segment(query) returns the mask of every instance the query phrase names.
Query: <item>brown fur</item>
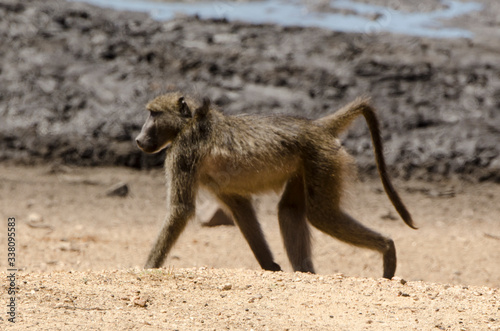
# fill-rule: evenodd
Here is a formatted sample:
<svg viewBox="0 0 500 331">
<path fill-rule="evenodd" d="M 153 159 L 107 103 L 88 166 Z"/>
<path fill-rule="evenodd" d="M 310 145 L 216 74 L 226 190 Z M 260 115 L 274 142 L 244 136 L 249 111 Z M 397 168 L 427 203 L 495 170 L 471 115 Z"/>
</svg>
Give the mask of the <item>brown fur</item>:
<svg viewBox="0 0 500 331">
<path fill-rule="evenodd" d="M 384 268 L 384 277 L 391 278 L 396 270 L 396 254 L 393 241 L 365 227 L 340 209 L 340 201 L 343 190 L 343 179 L 351 167 L 351 159 L 342 147 L 337 135 L 362 113 L 368 122 L 374 145 L 377 162 L 384 187 L 394 205 L 407 224 L 413 227 L 410 215 L 391 184 L 386 172 L 376 114 L 366 100 L 357 100 L 334 114 L 315 121 L 287 116 L 262 116 L 252 115 L 226 116 L 212 106 L 206 98 L 201 105 L 177 92 L 158 97 L 146 105 L 150 114 L 136 140 L 139 147 L 146 152 L 154 153 L 168 147 L 165 163 L 167 187 L 167 217 L 147 260 L 145 268 L 160 267 L 166 256 L 184 228 L 188 220 L 194 215 L 196 194 L 199 187 L 204 186 L 210 191 L 228 208 L 262 268 L 269 270 L 280 270 L 280 266 L 275 263 L 251 204 L 251 195 L 269 190 L 284 190 L 278 208 L 278 217 L 285 248 L 295 271 L 314 272 L 311 256 L 310 235 L 307 221 L 317 228 L 347 243 L 376 250 L 383 254 Z"/>
</svg>

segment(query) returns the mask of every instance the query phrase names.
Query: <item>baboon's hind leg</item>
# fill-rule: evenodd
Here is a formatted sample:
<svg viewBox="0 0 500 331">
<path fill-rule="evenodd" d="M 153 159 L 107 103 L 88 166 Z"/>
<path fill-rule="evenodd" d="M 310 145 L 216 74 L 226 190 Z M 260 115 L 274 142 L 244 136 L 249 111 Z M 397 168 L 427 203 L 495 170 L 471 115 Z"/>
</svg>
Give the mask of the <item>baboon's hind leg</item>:
<svg viewBox="0 0 500 331">
<path fill-rule="evenodd" d="M 396 253 L 394 244 L 392 240 L 370 229 L 362 224 L 340 209 L 340 196 L 342 188 L 341 177 L 342 172 L 341 169 L 333 167 L 329 171 L 318 167 L 311 163 L 307 163 L 306 173 L 312 174 L 309 178 L 305 178 L 306 188 L 306 214 L 307 218 L 311 224 L 320 230 L 340 240 L 353 245 L 378 251 L 383 254 L 383 277 L 391 279 L 393 277 L 396 269 Z M 338 174 L 332 177 L 331 173 Z"/>
<path fill-rule="evenodd" d="M 278 207 L 278 214 L 280 229 L 288 257 L 293 267 L 294 271 L 309 272 L 314 273 L 314 269 L 311 256 L 310 230 L 306 221 L 305 202 L 304 185 L 302 176 L 298 176 L 290 179 L 286 186 Z"/>
<path fill-rule="evenodd" d="M 344 212 L 340 210 L 331 210 L 320 215 L 314 212 L 308 212 L 308 218 L 312 225 L 324 232 L 340 240 L 353 245 L 379 251 L 383 254 L 383 277 L 391 279 L 394 275 L 396 268 L 396 251 L 392 239 L 386 237 L 366 227 Z M 308 208 L 308 210 L 314 210 L 314 208 Z"/>
<path fill-rule="evenodd" d="M 275 271 L 281 271 L 280 266 L 274 262 L 273 256 L 265 239 L 259 223 L 256 217 L 255 212 L 250 200 L 245 197 L 237 195 L 220 195 L 219 198 L 231 211 L 236 224 L 237 224 L 253 252 L 261 267 L 266 270 Z"/>
</svg>

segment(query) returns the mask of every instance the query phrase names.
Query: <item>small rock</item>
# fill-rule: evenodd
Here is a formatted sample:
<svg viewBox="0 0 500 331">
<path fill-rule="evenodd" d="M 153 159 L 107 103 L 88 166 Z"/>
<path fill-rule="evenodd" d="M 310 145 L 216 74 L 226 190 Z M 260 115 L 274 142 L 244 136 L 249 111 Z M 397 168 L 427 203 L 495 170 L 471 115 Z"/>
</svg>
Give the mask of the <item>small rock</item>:
<svg viewBox="0 0 500 331">
<path fill-rule="evenodd" d="M 225 213 L 222 209 L 217 209 L 217 210 L 214 214 L 211 219 L 206 222 L 202 223 L 202 226 L 208 227 L 212 227 L 222 225 L 234 225 L 234 223 L 231 217 Z"/>
<path fill-rule="evenodd" d="M 108 196 L 112 196 L 125 197 L 127 196 L 129 192 L 129 188 L 127 184 L 122 182 L 113 186 L 106 191 L 106 195 Z"/>
<path fill-rule="evenodd" d="M 43 79 L 39 79 L 37 83 L 39 88 L 45 93 L 48 94 L 50 94 L 54 92 L 57 86 L 57 81 L 51 78 L 41 78 Z"/>
<path fill-rule="evenodd" d="M 232 284 L 229 283 L 224 285 L 221 287 L 221 290 L 227 291 L 225 290 L 231 290 L 232 288 Z"/>
<path fill-rule="evenodd" d="M 30 213 L 28 216 L 28 217 L 27 221 L 32 224 L 38 224 L 43 222 L 44 220 L 42 216 L 40 214 L 36 213 Z"/>
<path fill-rule="evenodd" d="M 259 300 L 263 298 L 264 297 L 260 294 L 258 294 L 256 295 L 251 298 L 250 298 L 248 302 L 251 303 L 255 302 L 255 300 Z"/>
<path fill-rule="evenodd" d="M 406 280 L 399 277 L 393 277 L 392 280 L 399 282 L 403 285 L 404 285 L 408 282 Z"/>
<path fill-rule="evenodd" d="M 213 36 L 213 42 L 217 44 L 224 44 L 233 43 L 237 43 L 240 41 L 238 36 L 233 34 L 227 34 L 223 33 L 221 34 L 217 34 Z"/>
<path fill-rule="evenodd" d="M 147 303 L 147 299 L 140 297 L 135 297 L 133 301 L 134 305 L 136 305 L 142 307 L 146 307 Z"/>
<path fill-rule="evenodd" d="M 398 220 L 398 216 L 397 218 L 391 211 L 388 211 L 387 213 L 380 216 L 381 219 L 386 220 Z"/>
</svg>

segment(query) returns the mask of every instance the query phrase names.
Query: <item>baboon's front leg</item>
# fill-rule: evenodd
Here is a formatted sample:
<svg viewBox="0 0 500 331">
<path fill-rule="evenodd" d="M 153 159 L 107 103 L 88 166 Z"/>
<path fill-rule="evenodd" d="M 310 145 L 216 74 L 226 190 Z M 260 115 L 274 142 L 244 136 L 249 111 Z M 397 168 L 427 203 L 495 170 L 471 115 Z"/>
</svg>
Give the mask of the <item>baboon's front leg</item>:
<svg viewBox="0 0 500 331">
<path fill-rule="evenodd" d="M 277 271 L 281 271 L 280 266 L 274 262 L 273 256 L 265 239 L 259 223 L 256 217 L 255 212 L 249 199 L 238 195 L 222 195 L 218 197 L 231 211 L 236 224 L 237 224 L 253 252 L 261 267 L 266 270 Z"/>
<path fill-rule="evenodd" d="M 146 269 L 153 268 L 159 268 L 163 263 L 170 250 L 184 229 L 191 215 L 186 213 L 179 213 L 181 214 L 167 216 L 160 232 L 149 254 L 145 267 Z"/>
<path fill-rule="evenodd" d="M 167 215 L 157 238 L 150 252 L 144 268 L 160 268 L 166 257 L 176 241 L 185 228 L 188 221 L 195 214 L 195 185 L 194 180 L 195 176 L 184 172 L 173 173 L 167 173 Z"/>
</svg>

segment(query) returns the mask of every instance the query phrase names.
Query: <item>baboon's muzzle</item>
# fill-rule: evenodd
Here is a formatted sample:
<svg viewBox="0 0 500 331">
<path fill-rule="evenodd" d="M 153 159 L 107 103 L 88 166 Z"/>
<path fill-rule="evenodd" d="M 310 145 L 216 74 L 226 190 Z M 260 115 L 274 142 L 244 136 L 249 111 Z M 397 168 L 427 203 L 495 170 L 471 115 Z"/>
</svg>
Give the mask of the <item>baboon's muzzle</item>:
<svg viewBox="0 0 500 331">
<path fill-rule="evenodd" d="M 140 139 L 140 134 L 135 140 L 138 147 L 143 151 L 147 153 L 152 153 L 156 150 L 153 148 L 151 148 L 150 144 L 148 144 Z"/>
</svg>

